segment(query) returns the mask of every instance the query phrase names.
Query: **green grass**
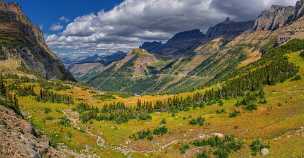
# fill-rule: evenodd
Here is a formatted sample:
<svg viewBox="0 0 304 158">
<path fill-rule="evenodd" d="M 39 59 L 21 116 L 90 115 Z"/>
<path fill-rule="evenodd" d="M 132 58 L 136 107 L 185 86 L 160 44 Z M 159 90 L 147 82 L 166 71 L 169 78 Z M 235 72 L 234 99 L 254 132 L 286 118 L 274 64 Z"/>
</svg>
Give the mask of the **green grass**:
<svg viewBox="0 0 304 158">
<path fill-rule="evenodd" d="M 236 99 L 223 100 L 223 105 L 209 105 L 202 108 L 196 108 L 174 114 L 168 113 L 152 113 L 152 119 L 147 121 L 133 120 L 122 124 L 118 124 L 108 121 L 90 121 L 86 123 L 79 122 L 75 125 L 70 115 L 64 114 L 68 111 L 72 111 L 76 107 L 78 102 L 70 105 L 35 101 L 35 97 L 19 97 L 19 101 L 21 105 L 21 109 L 25 112 L 26 116 L 40 132 L 47 135 L 55 146 L 62 143 L 70 149 L 80 154 L 88 145 L 89 151 L 103 157 L 126 157 L 120 151 L 112 149 L 118 146 L 123 146 L 133 150 L 129 155 L 133 157 L 170 158 L 179 158 L 184 156 L 180 152 L 180 145 L 186 144 L 195 139 L 199 139 L 201 135 L 216 133 L 221 133 L 229 135 L 233 135 L 237 138 L 244 140 L 245 144 L 243 148 L 237 153 L 233 153 L 231 157 L 250 157 L 250 150 L 248 146 L 254 139 L 261 138 L 265 142 L 269 142 L 270 146 L 270 158 L 289 158 L 290 155 L 299 156 L 303 153 L 304 137 L 296 133 L 304 124 L 304 108 L 303 104 L 304 100 L 304 59 L 297 53 L 292 53 L 288 55 L 290 61 L 299 67 L 299 74 L 302 78 L 294 81 L 290 80 L 273 86 L 266 86 L 264 89 L 267 103 L 259 105 L 257 110 L 249 111 L 235 107 Z M 152 130 L 160 126 L 161 120 L 165 120 L 168 133 L 163 135 L 155 136 L 152 141 L 148 140 L 133 140 L 128 137 L 139 131 L 150 129 Z M 57 93 L 64 94 L 73 94 L 73 97 L 78 97 L 82 95 L 88 94 L 92 95 L 91 102 L 97 102 L 97 100 L 112 100 L 114 96 L 121 97 L 117 94 L 97 93 L 90 92 L 90 89 L 83 88 L 75 93 L 72 93 L 73 89 L 60 89 Z M 205 123 L 201 126 L 193 126 L 188 122 L 199 117 L 205 118 Z M 101 137 L 105 140 L 106 144 L 103 148 L 96 145 L 97 135 Z M 67 117 L 71 122 L 71 126 L 64 126 L 59 122 L 62 117 Z M 228 117 L 230 113 L 236 110 L 240 110 L 240 115 L 233 118 Z M 192 150 L 196 148 L 191 145 L 185 154 L 196 155 Z M 157 150 L 149 154 L 142 151 Z M 159 150 L 159 148 L 168 144 L 163 150 Z M 127 101 L 135 98 L 123 98 Z M 61 83 L 53 88 L 59 87 Z M 17 83 L 20 84 L 30 84 L 28 83 Z M 149 96 L 153 98 L 158 96 Z M 51 90 L 53 86 L 49 86 Z M 77 116 L 73 119 L 77 120 Z"/>
</svg>

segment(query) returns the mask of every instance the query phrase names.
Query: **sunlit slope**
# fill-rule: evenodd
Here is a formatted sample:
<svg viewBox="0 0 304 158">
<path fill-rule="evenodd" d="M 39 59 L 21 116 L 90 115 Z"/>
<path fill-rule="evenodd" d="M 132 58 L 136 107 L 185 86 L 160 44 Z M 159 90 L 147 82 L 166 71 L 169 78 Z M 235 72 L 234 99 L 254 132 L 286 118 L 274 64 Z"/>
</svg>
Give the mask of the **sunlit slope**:
<svg viewBox="0 0 304 158">
<path fill-rule="evenodd" d="M 293 45 L 300 41 L 295 42 L 285 46 L 281 50 L 290 50 L 281 54 L 272 54 L 281 51 L 279 48 L 263 57 L 259 62 L 246 66 L 233 73 L 224 80 L 215 85 L 208 88 L 176 95 L 144 96 L 128 96 L 124 94 L 101 92 L 84 86 L 68 83 L 49 81 L 40 81 L 12 76 L 2 76 L 10 93 L 17 95 L 17 101 L 26 118 L 30 120 L 38 130 L 49 137 L 51 144 L 62 152 L 75 157 L 83 156 L 118 157 L 169 157 L 195 157 L 199 153 L 205 153 L 211 157 L 215 157 L 214 152 L 224 148 L 207 146 L 201 147 L 193 145 L 193 141 L 206 139 L 213 136 L 232 135 L 238 140 L 243 142 L 239 149 L 235 147 L 227 154 L 231 157 L 250 157 L 252 152 L 250 146 L 254 140 L 260 138 L 264 144 L 270 145 L 269 154 L 265 157 L 278 158 L 276 157 L 288 158 L 292 155 L 301 156 L 304 139 L 303 135 L 304 109 L 302 105 L 304 98 L 304 78 L 304 58 L 300 56 L 300 52 L 292 50 L 302 50 L 302 45 Z M 260 90 L 232 95 L 226 98 L 214 98 L 204 101 L 187 104 L 183 102 L 179 107 L 149 109 L 148 101 L 154 106 L 158 106 L 158 101 L 165 101 L 171 104 L 168 100 L 174 98 L 183 98 L 192 97 L 201 94 L 214 92 L 225 88 L 234 89 L 229 86 L 240 78 L 243 80 L 248 78 L 247 74 L 267 71 L 270 78 L 260 78 L 266 81 L 262 92 Z M 137 135 L 143 131 L 153 131 L 149 138 L 145 138 L 144 135 Z M 159 135 L 155 131 L 161 127 L 165 127 L 167 131 Z M 273 69 L 263 69 L 275 62 Z M 275 74 L 271 75 L 276 66 L 280 66 Z M 249 80 L 248 87 L 256 80 Z M 16 101 L 11 95 L 7 95 L 12 101 Z M 244 91 L 251 90 L 245 86 Z M 286 67 L 286 59 L 290 62 Z M 138 113 L 133 116 L 133 110 Z M 247 97 L 253 94 L 254 98 Z M 258 150 L 257 157 L 261 154 Z M 178 103 L 178 100 L 172 102 Z"/>
</svg>

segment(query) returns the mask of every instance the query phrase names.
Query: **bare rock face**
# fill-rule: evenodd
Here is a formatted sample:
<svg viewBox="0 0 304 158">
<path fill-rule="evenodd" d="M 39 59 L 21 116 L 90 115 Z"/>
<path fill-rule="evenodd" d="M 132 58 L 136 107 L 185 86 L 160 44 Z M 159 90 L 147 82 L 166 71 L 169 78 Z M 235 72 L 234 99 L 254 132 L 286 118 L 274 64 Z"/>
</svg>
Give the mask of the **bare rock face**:
<svg viewBox="0 0 304 158">
<path fill-rule="evenodd" d="M 207 34 L 208 38 L 213 39 L 220 37 L 222 37 L 225 39 L 229 40 L 252 28 L 254 24 L 254 21 L 236 22 L 229 19 L 231 18 L 227 18 L 225 21 L 218 24 L 208 29 Z"/>
<path fill-rule="evenodd" d="M 207 39 L 206 35 L 202 33 L 199 29 L 194 29 L 196 30 L 192 30 L 181 32 L 176 34 L 164 44 L 162 45 L 155 51 L 153 53 L 163 57 L 167 57 L 174 58 L 184 56 L 186 56 L 192 53 L 194 49 L 200 45 L 201 44 L 207 41 Z"/>
<path fill-rule="evenodd" d="M 20 8 L 17 4 L 13 3 L 6 3 L 0 0 L 0 55 L 4 60 L 12 56 L 21 60 L 23 68 L 46 79 L 74 80 L 72 76 L 69 72 L 65 70 L 64 66 L 54 53 L 50 50 L 46 44 L 44 39 L 43 34 L 40 29 L 32 24 L 29 19 L 25 16 Z"/>
<path fill-rule="evenodd" d="M 294 7 L 290 6 L 287 7 L 283 6 L 273 5 L 270 9 L 265 11 L 259 16 L 255 22 L 254 26 L 254 30 L 274 30 L 279 28 L 282 27 L 289 22 L 292 17 L 294 13 Z"/>
<path fill-rule="evenodd" d="M 63 155 L 51 147 L 50 148 L 48 139 L 44 136 L 38 136 L 33 128 L 31 124 L 26 121 L 19 116 L 13 111 L 4 107 L 4 106 L 0 105 L 0 158 L 39 158 L 41 157 L 60 158 L 65 156 Z"/>
<path fill-rule="evenodd" d="M 299 0 L 296 4 L 296 5 L 294 13 L 293 20 L 299 19 L 300 17 L 304 16 L 304 0 Z"/>
<path fill-rule="evenodd" d="M 154 52 L 158 50 L 162 45 L 162 42 L 152 41 L 154 42 L 145 42 L 139 47 L 142 49 L 144 49 L 149 52 Z"/>
</svg>

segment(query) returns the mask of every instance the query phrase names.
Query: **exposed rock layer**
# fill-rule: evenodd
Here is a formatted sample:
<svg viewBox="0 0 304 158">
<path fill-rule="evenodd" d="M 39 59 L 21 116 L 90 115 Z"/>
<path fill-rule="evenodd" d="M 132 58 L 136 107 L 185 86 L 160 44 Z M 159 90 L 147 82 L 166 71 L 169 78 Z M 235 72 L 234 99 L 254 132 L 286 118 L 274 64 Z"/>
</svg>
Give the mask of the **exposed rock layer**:
<svg viewBox="0 0 304 158">
<path fill-rule="evenodd" d="M 30 123 L 24 120 L 13 111 L 4 107 L 4 106 L 0 105 L 0 158 L 38 158 L 43 157 L 60 158 L 64 156 L 53 148 L 49 146 L 49 140 L 44 136 L 38 136 L 33 128 Z"/>
<path fill-rule="evenodd" d="M 65 70 L 64 66 L 54 53 L 49 49 L 44 40 L 43 34 L 39 28 L 31 24 L 29 20 L 23 13 L 19 6 L 13 3 L 9 3 L 0 2 L 0 52 L 1 60 L 5 60 L 11 57 L 19 58 L 22 62 L 22 67 L 38 75 L 47 79 L 74 80 L 72 76 L 69 72 Z"/>
</svg>

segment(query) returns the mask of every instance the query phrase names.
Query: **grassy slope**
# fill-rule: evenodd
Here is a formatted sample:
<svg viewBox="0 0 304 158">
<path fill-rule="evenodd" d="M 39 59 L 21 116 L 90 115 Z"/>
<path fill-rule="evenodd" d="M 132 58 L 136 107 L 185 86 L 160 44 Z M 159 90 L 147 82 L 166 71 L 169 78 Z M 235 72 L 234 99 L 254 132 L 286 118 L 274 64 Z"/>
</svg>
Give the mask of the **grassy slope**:
<svg viewBox="0 0 304 158">
<path fill-rule="evenodd" d="M 217 132 L 227 134 L 232 134 L 239 138 L 242 138 L 248 145 L 254 138 L 261 138 L 271 145 L 269 158 L 288 158 L 292 155 L 296 156 L 300 156 L 304 151 L 303 147 L 304 143 L 304 131 L 299 130 L 304 126 L 304 108 L 302 104 L 304 101 L 304 79 L 296 81 L 289 81 L 273 86 L 266 87 L 265 91 L 268 103 L 260 106 L 258 110 L 254 112 L 247 112 L 243 111 L 239 117 L 233 118 L 228 118 L 228 113 L 234 110 L 234 106 L 235 100 L 229 100 L 225 101 L 224 106 L 214 105 L 179 113 L 174 116 L 167 113 L 153 113 L 151 121 L 140 121 L 134 120 L 124 124 L 119 125 L 106 121 L 92 121 L 86 124 L 79 123 L 76 114 L 70 110 L 77 105 L 69 105 L 37 102 L 33 97 L 22 97 L 19 101 L 22 105 L 22 109 L 28 114 L 28 118 L 44 133 L 50 136 L 53 141 L 59 143 L 63 143 L 71 149 L 78 153 L 85 153 L 86 146 L 89 146 L 88 151 L 97 155 L 105 157 L 125 157 L 122 153 L 114 148 L 118 146 L 125 146 L 129 150 L 134 150 L 128 154 L 137 157 L 182 157 L 178 150 L 181 142 L 187 142 L 193 139 L 198 139 L 200 135 Z M 130 141 L 129 136 L 138 131 L 146 129 L 152 129 L 156 127 L 162 119 L 166 119 L 167 125 L 170 131 L 169 134 L 155 138 L 152 142 L 148 141 Z M 92 97 L 97 92 L 83 88 L 74 87 L 73 89 L 62 91 L 60 93 L 72 94 L 74 97 L 86 99 L 88 103 L 97 104 L 104 102 Z M 300 67 L 300 75 L 304 77 L 304 59 L 299 56 L 297 52 L 289 55 L 291 61 Z M 189 119 L 201 116 L 207 119 L 208 125 L 201 127 L 189 125 Z M 62 116 L 66 116 L 71 120 L 77 122 L 71 127 L 65 128 L 58 123 Z M 249 149 L 245 147 L 239 153 L 235 153 L 233 157 L 249 157 L 250 153 Z M 123 99 L 117 95 L 114 96 L 121 101 L 132 103 L 139 98 L 136 97 Z M 96 144 L 98 136 L 105 140 L 106 144 L 103 148 Z M 216 110 L 225 108 L 226 113 L 220 114 L 216 114 Z M 186 155 L 190 157 L 194 154 L 194 149 L 187 151 Z M 145 96 L 144 99 L 149 99 L 161 98 L 157 96 Z M 158 151 L 160 147 L 173 143 L 161 151 Z M 143 154 L 143 151 L 157 150 L 152 153 Z M 51 113 L 45 113 L 45 108 L 51 109 Z"/>
</svg>

